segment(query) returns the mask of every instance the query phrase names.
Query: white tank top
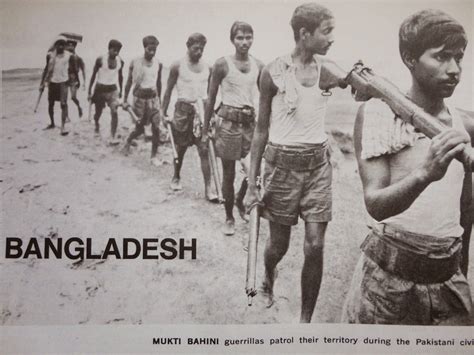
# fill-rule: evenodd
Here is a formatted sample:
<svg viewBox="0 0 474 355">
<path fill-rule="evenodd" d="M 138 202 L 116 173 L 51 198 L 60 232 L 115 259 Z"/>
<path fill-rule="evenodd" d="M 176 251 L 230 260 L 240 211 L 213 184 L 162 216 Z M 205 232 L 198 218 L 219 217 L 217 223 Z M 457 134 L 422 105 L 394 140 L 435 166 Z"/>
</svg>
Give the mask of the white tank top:
<svg viewBox="0 0 474 355">
<path fill-rule="evenodd" d="M 222 103 L 229 106 L 238 107 L 248 106 L 255 107 L 254 98 L 257 93 L 257 81 L 259 73 L 258 65 L 253 57 L 249 56 L 250 65 L 251 67 L 249 72 L 244 74 L 236 67 L 231 57 L 225 57 L 228 67 L 228 72 L 226 76 L 222 81 L 221 86 Z"/>
<path fill-rule="evenodd" d="M 295 111 L 289 111 L 287 103 L 285 101 L 285 92 L 279 91 L 274 97 L 272 101 L 271 117 L 269 133 L 269 141 L 273 143 L 285 145 L 295 145 L 324 143 L 327 139 L 324 123 L 326 112 L 328 96 L 323 96 L 319 87 L 320 73 L 321 64 L 318 61 L 318 77 L 315 84 L 310 87 L 305 87 L 298 82 L 293 72 L 288 80 L 293 81 L 292 86 L 296 87 L 297 97 Z"/>
<path fill-rule="evenodd" d="M 210 72 L 209 67 L 206 63 L 202 62 L 203 69 L 200 73 L 196 73 L 189 69 L 188 60 L 185 56 L 180 62 L 179 67 L 179 73 L 176 85 L 178 100 L 182 100 L 190 103 L 195 102 L 199 99 L 207 100 L 207 93 L 208 81 Z"/>
<path fill-rule="evenodd" d="M 462 235 L 463 229 L 460 225 L 460 200 L 464 176 L 464 169 L 462 163 L 454 159 L 449 166 L 445 175 L 441 180 L 431 183 L 418 197 L 408 209 L 401 213 L 379 222 L 410 232 L 438 237 L 458 237 Z M 390 159 L 391 184 L 400 180 L 421 165 L 428 151 L 431 140 L 423 136 L 415 141 L 414 145 L 406 148 L 395 154 L 389 155 Z M 450 111 L 453 123 L 453 128 L 465 131 L 462 120 L 455 109 Z"/>
<path fill-rule="evenodd" d="M 68 68 L 69 70 L 69 62 L 71 53 L 65 50 L 62 55 L 56 54 L 54 58 L 53 57 L 49 60 L 54 60 L 54 64 L 50 82 L 56 83 L 60 83 L 68 81 L 69 77 Z"/>
<path fill-rule="evenodd" d="M 148 89 L 155 89 L 157 81 L 158 75 L 159 66 L 159 62 L 156 58 L 152 58 L 151 65 L 149 66 L 146 65 L 146 60 L 142 57 L 138 57 L 133 62 L 133 83 L 141 88 Z"/>
<path fill-rule="evenodd" d="M 120 57 L 116 56 L 117 65 L 115 69 L 110 69 L 108 66 L 108 54 L 102 56 L 102 64 L 98 71 L 97 76 L 97 82 L 104 85 L 112 85 L 117 84 L 118 80 L 118 74 L 120 69 L 122 65 L 122 61 Z"/>
</svg>

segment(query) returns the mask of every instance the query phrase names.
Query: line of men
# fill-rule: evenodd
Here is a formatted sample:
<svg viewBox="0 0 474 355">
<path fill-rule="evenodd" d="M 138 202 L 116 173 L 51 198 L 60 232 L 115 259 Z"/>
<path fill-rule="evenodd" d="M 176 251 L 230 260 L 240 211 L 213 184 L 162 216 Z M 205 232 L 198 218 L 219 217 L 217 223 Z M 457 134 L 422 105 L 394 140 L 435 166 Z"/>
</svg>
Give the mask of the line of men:
<svg viewBox="0 0 474 355">
<path fill-rule="evenodd" d="M 222 188 L 226 218 L 224 231 L 228 236 L 235 233 L 234 206 L 234 185 L 236 162 L 251 154 L 245 205 L 249 208 L 261 204 L 263 217 L 269 220 L 270 234 L 265 246 L 264 259 L 265 273 L 261 292 L 269 308 L 274 302 L 273 288 L 277 274 L 276 268 L 288 249 L 292 226 L 297 224 L 299 216 L 305 221 L 304 260 L 301 276 L 301 322 L 311 322 L 322 279 L 324 242 L 327 226 L 332 217 L 332 169 L 328 139 L 324 126 L 328 98 L 321 90 L 321 68 L 327 60 L 324 56 L 334 41 L 334 17 L 330 10 L 314 2 L 296 7 L 291 20 L 295 45 L 290 53 L 277 58 L 266 66 L 249 54 L 253 39 L 253 28 L 245 22 L 236 22 L 231 26 L 230 39 L 235 47 L 235 53 L 217 60 L 212 69 L 201 60 L 207 38 L 197 33 L 187 38 L 187 56 L 172 64 L 162 105 L 160 103 L 162 66 L 154 57 L 159 40 L 150 35 L 143 39 L 145 54 L 130 64 L 123 105 L 127 105 L 128 96 L 133 83 L 133 110 L 140 120 L 126 142 L 125 151 L 129 150 L 133 140 L 143 133 L 145 124 L 152 123 L 152 158 L 156 157 L 160 116 L 171 122 L 178 153 L 170 188 L 180 190 L 180 170 L 187 147 L 196 145 L 200 156 L 206 199 L 213 201 L 217 197 L 211 192 L 207 144 L 217 93 L 221 93 L 222 102 L 217 111 L 215 139 L 217 154 L 222 160 L 223 174 Z M 465 168 L 453 158 L 474 141 L 474 121 L 463 112 L 445 104 L 459 82 L 467 37 L 461 24 L 440 10 L 423 10 L 407 18 L 399 29 L 400 56 L 413 78 L 407 96 L 426 111 L 449 128 L 431 140 L 397 117 L 383 101 L 372 99 L 361 106 L 356 118 L 354 136 L 355 148 L 367 211 L 373 219 L 369 234 L 361 246 L 363 252 L 356 268 L 343 312 L 343 321 L 353 323 L 413 324 L 467 324 L 470 320 L 472 303 L 467 275 L 469 238 L 472 220 L 460 206 L 464 178 L 466 190 L 464 207 L 472 192 L 472 166 Z M 96 129 L 104 103 L 112 109 L 112 137 L 116 129 L 116 112 L 121 94 L 123 61 L 117 57 L 121 46 L 118 41 L 110 41 L 108 56 L 97 58 L 88 93 L 96 105 Z M 173 120 L 167 117 L 172 92 L 175 87 L 178 95 Z M 201 126 L 196 117 L 197 100 L 205 100 L 205 111 Z M 257 88 L 260 92 L 258 122 L 256 117 L 254 100 Z M 324 88 L 338 87 L 338 81 L 329 79 Z M 97 73 L 98 81 L 93 96 L 89 94 Z M 263 176 L 263 189 L 258 189 L 257 178 Z M 247 186 L 246 181 L 238 194 L 242 199 Z M 264 172 L 260 172 L 262 157 L 265 161 Z M 113 84 L 118 75 L 119 89 Z M 466 223 L 460 224 L 462 211 Z"/>
</svg>

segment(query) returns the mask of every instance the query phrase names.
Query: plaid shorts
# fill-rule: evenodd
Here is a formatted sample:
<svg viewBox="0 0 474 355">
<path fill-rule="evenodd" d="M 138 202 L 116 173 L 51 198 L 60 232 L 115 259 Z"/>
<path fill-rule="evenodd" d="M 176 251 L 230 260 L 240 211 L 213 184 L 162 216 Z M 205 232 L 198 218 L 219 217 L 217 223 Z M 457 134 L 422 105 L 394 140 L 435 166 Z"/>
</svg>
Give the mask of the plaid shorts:
<svg viewBox="0 0 474 355">
<path fill-rule="evenodd" d="M 396 274 L 385 270 L 364 253 L 360 259 L 355 269 L 352 281 L 343 310 L 342 322 L 347 323 L 378 324 L 429 325 L 466 325 L 470 323 L 470 316 L 472 305 L 469 285 L 465 277 L 458 268 L 450 278 L 444 282 L 426 283 L 419 283 L 403 278 Z M 434 238 L 429 236 L 399 233 L 396 237 L 390 235 L 391 245 L 403 245 L 400 250 L 414 252 L 438 262 L 440 258 L 452 256 L 454 250 L 459 250 L 460 240 L 457 240 L 453 247 L 443 247 L 440 243 L 445 242 L 450 243 L 453 238 L 435 238 L 431 244 L 428 238 Z M 380 236 L 379 231 L 372 231 L 368 238 Z M 394 262 L 395 258 L 385 260 L 387 264 Z M 412 264 L 420 263 L 417 256 Z M 437 272 L 434 268 L 431 275 L 436 276 Z"/>
<path fill-rule="evenodd" d="M 218 116 L 218 120 L 216 128 L 215 139 L 216 151 L 216 155 L 222 159 L 229 160 L 239 160 L 246 157 L 250 151 L 251 143 L 255 126 L 255 120 L 248 123 L 240 123 L 224 119 Z"/>
<path fill-rule="evenodd" d="M 62 105 L 67 103 L 68 93 L 68 89 L 67 82 L 58 83 L 50 82 L 48 85 L 48 100 L 51 101 L 60 101 Z"/>
<path fill-rule="evenodd" d="M 263 178 L 264 193 L 263 198 L 263 217 L 274 222 L 285 225 L 297 225 L 299 215 L 306 222 L 329 222 L 332 217 L 332 167 L 330 162 L 329 147 L 324 143 L 310 149 L 306 148 L 291 148 L 291 155 L 297 152 L 304 153 L 310 151 L 315 157 L 317 166 L 311 169 L 298 171 L 278 166 L 273 162 L 265 160 L 265 168 Z M 282 148 L 276 148 L 270 144 L 267 149 L 274 149 L 278 152 Z"/>
<path fill-rule="evenodd" d="M 139 125 L 147 125 L 153 123 L 157 127 L 159 126 L 160 120 L 159 101 L 158 97 L 150 98 L 146 99 L 135 96 L 133 98 L 133 110 L 135 114 L 139 120 Z"/>
<path fill-rule="evenodd" d="M 112 109 L 116 110 L 119 104 L 119 94 L 116 85 L 105 85 L 97 83 L 95 87 L 91 102 L 95 104 L 97 108 L 104 108 L 106 104 Z"/>
</svg>

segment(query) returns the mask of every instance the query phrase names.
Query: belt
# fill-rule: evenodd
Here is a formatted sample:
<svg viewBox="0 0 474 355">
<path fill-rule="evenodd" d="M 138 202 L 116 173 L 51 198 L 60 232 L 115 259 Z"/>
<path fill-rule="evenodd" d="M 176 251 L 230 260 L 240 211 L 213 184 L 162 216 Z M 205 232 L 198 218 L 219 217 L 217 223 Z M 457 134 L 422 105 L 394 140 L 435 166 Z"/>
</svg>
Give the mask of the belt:
<svg viewBox="0 0 474 355">
<path fill-rule="evenodd" d="M 392 273 L 406 280 L 422 284 L 442 283 L 450 279 L 459 269 L 461 254 L 461 238 L 456 238 L 452 245 L 448 249 L 451 254 L 445 257 L 430 257 L 425 253 L 417 252 L 409 248 L 411 247 L 398 238 L 408 235 L 416 239 L 416 235 L 384 226 L 382 231 L 375 229 L 369 234 L 362 244 L 361 248 L 365 255 L 372 260 L 385 271 Z"/>
<path fill-rule="evenodd" d="M 327 144 L 325 143 L 316 145 L 314 148 L 307 148 L 303 147 L 297 148 L 285 149 L 280 146 L 269 143 L 266 148 L 264 153 L 264 157 L 266 161 L 280 168 L 289 170 L 300 171 L 313 170 L 328 162 Z"/>
<path fill-rule="evenodd" d="M 156 90 L 153 88 L 145 88 L 135 87 L 134 92 L 133 90 L 133 95 L 139 98 L 144 99 L 152 99 L 156 97 L 157 95 Z"/>
<path fill-rule="evenodd" d="M 182 101 L 178 100 L 175 105 L 175 108 L 183 112 L 188 113 L 195 113 L 195 106 L 191 103 L 184 101 Z"/>
<path fill-rule="evenodd" d="M 247 106 L 240 108 L 235 107 L 223 104 L 219 108 L 217 114 L 225 120 L 231 121 L 233 122 L 245 124 L 249 124 L 255 121 L 255 111 L 253 107 Z"/>
</svg>

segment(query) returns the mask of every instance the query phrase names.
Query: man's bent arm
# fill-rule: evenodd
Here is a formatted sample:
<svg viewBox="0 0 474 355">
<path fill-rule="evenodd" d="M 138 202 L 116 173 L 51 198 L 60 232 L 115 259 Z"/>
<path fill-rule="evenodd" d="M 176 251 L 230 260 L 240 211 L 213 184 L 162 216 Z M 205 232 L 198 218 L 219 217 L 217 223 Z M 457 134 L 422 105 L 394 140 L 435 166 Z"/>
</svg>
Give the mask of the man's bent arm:
<svg viewBox="0 0 474 355">
<path fill-rule="evenodd" d="M 124 63 L 121 59 L 120 66 L 118 74 L 119 88 L 119 94 L 120 98 L 122 96 L 123 80 L 123 69 Z"/>
<path fill-rule="evenodd" d="M 101 61 L 100 56 L 96 61 L 93 69 L 93 73 L 92 73 L 88 90 L 88 95 L 91 96 L 92 88 L 94 84 L 97 73 L 102 64 Z"/>
<path fill-rule="evenodd" d="M 367 210 L 372 217 L 379 221 L 399 214 L 408 209 L 425 188 L 432 182 L 442 178 L 455 155 L 462 151 L 464 139 L 452 130 L 438 136 L 436 143 L 432 142 L 429 154 L 423 164 L 399 181 L 390 184 L 391 177 L 388 156 L 383 156 L 366 159 L 361 159 L 361 150 L 362 128 L 364 119 L 363 114 L 363 106 L 360 107 L 356 119 L 354 133 L 355 150 L 364 192 L 364 197 Z"/>
<path fill-rule="evenodd" d="M 222 58 L 217 60 L 213 67 L 212 72 L 209 88 L 209 95 L 207 104 L 205 108 L 204 121 L 202 132 L 203 137 L 207 135 L 209 126 L 209 123 L 213 113 L 214 108 L 219 87 L 222 81 L 227 74 L 227 65 L 224 58 Z"/>
<path fill-rule="evenodd" d="M 260 83 L 259 88 L 260 88 L 259 111 L 257 123 L 254 133 L 251 146 L 251 159 L 248 180 L 249 188 L 255 188 L 257 176 L 260 174 L 260 166 L 264 150 L 268 140 L 271 110 L 271 106 L 273 98 L 277 92 L 277 89 L 272 80 L 268 71 L 265 67 L 261 73 Z"/>
<path fill-rule="evenodd" d="M 172 93 L 173 90 L 176 84 L 179 74 L 179 62 L 174 62 L 176 63 L 173 63 L 170 69 L 170 73 L 167 81 L 167 85 L 163 99 L 162 107 L 163 113 L 166 117 L 167 116 L 167 112 L 169 105 Z"/>
<path fill-rule="evenodd" d="M 161 102 L 162 84 L 162 70 L 163 66 L 160 62 L 157 76 L 156 89 L 157 87 L 157 94 L 159 102 Z"/>
<path fill-rule="evenodd" d="M 127 102 L 131 87 L 132 87 L 133 79 L 133 61 L 130 63 L 128 76 L 127 81 L 125 85 L 124 100 L 124 102 Z"/>
</svg>

